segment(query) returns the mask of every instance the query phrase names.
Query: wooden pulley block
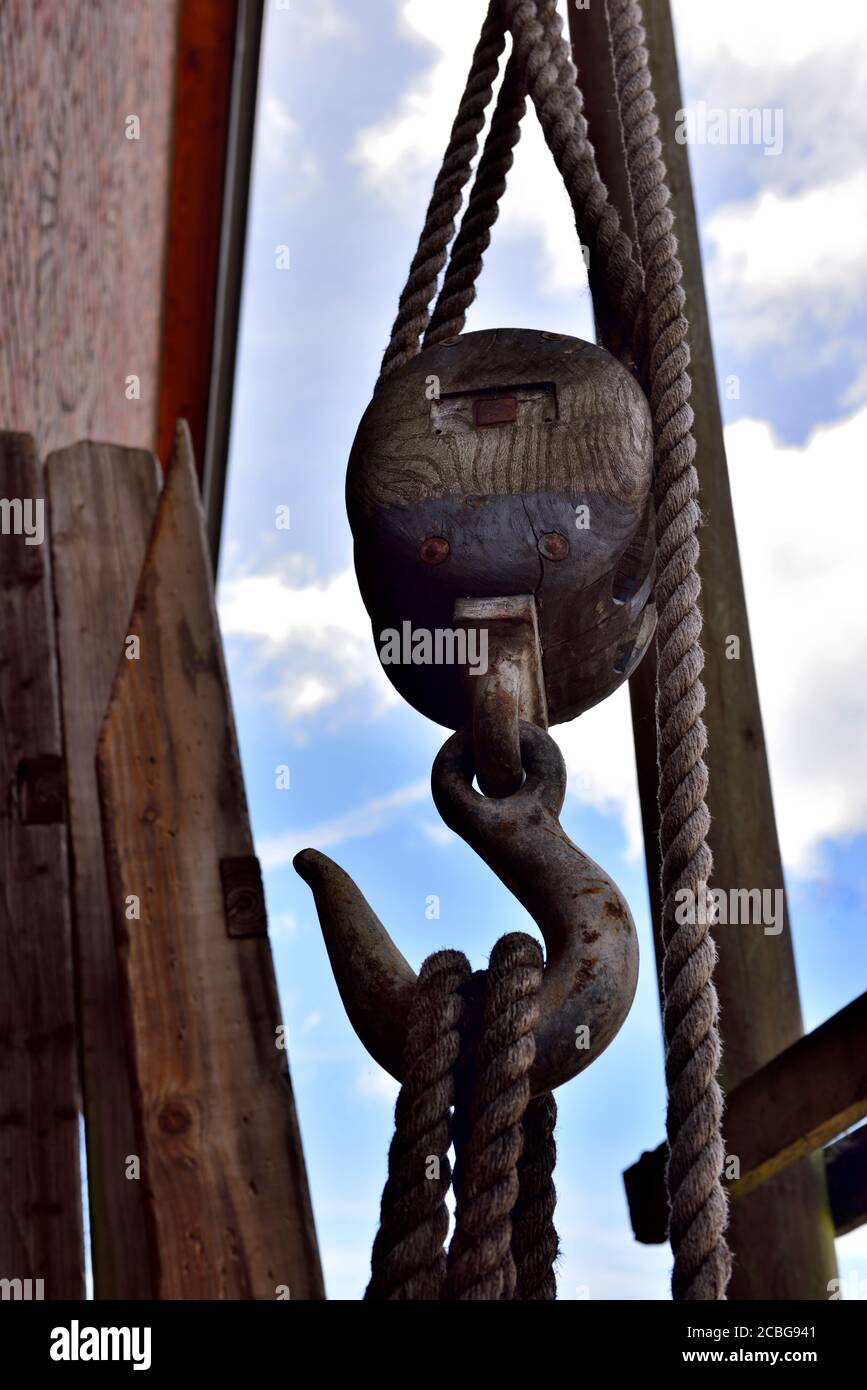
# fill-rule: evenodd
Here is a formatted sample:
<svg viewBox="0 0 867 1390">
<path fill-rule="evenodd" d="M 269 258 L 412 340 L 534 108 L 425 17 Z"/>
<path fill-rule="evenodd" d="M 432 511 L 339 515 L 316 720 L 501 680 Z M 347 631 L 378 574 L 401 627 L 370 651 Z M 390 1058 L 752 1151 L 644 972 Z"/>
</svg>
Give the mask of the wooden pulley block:
<svg viewBox="0 0 867 1390">
<path fill-rule="evenodd" d="M 359 424 L 347 471 L 347 509 L 354 538 L 356 574 L 386 672 L 402 696 L 426 716 L 455 729 L 468 718 L 462 669 L 448 658 L 457 649 L 435 637 L 453 631 L 456 600 L 532 593 L 536 600 L 549 723 L 567 721 L 607 696 L 633 671 L 654 631 L 653 584 L 652 430 L 649 407 L 637 380 L 605 350 L 574 337 L 525 329 L 499 329 L 468 333 L 425 350 L 384 379 Z M 400 634 L 401 659 L 395 660 L 394 633 Z"/>
</svg>

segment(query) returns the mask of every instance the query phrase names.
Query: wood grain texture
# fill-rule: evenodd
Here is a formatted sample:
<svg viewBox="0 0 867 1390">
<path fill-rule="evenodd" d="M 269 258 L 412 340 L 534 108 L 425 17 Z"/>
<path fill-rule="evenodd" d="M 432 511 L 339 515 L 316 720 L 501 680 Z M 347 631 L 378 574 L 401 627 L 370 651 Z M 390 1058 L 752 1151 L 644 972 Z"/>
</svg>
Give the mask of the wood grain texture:
<svg viewBox="0 0 867 1390">
<path fill-rule="evenodd" d="M 89 0 L 5 0 L 0 6 L 0 50 L 4 58 L 0 89 L 0 416 L 3 427 L 32 432 L 41 454 L 89 435 L 151 448 L 156 420 L 159 346 L 176 37 L 177 0 L 149 0 L 148 4 L 93 3 Z M 141 379 L 141 399 L 127 400 L 124 379 L 133 373 Z M 128 115 L 140 117 L 141 139 L 126 139 L 125 122 Z"/>
<path fill-rule="evenodd" d="M 744 1197 L 798 1159 L 817 1150 L 867 1116 L 867 992 L 742 1082 L 731 1095 L 728 1108 L 729 1150 L 740 1157 L 742 1177 L 731 1185 L 734 1194 Z"/>
<path fill-rule="evenodd" d="M 478 494 L 498 496 L 571 490 L 601 493 L 641 508 L 649 490 L 652 467 L 652 437 L 649 410 L 641 389 L 627 371 L 602 348 L 565 335 L 507 328 L 469 333 L 424 351 L 386 379 L 363 417 L 354 443 L 347 474 L 347 496 L 351 522 L 381 507 L 412 506 L 425 501 Z M 518 389 L 517 421 L 511 426 L 474 428 L 456 409 L 456 426 L 444 428 L 447 402 Z M 548 386 L 550 408 L 538 409 L 539 386 Z M 436 376 L 440 400 L 432 400 L 429 378 Z"/>
<path fill-rule="evenodd" d="M 274 1298 L 277 1285 L 289 1285 L 293 1299 L 322 1298 L 322 1283 L 303 1158 L 285 1052 L 276 1047 L 279 1011 L 269 943 L 264 936 L 229 938 L 224 911 L 220 861 L 254 853 L 214 603 L 200 501 L 188 434 L 182 428 L 176 440 L 131 617 L 129 630 L 141 638 L 141 659 L 120 662 L 98 750 L 98 774 L 112 899 L 128 1006 L 136 1108 L 160 1298 Z M 129 894 L 140 899 L 140 920 L 125 916 Z"/>
<path fill-rule="evenodd" d="M 76 1051 L 72 949 L 65 823 L 22 824 L 21 763 L 48 755 L 56 759 L 63 754 L 51 601 L 50 560 L 45 505 L 45 537 L 41 544 L 27 545 L 23 534 L 14 534 L 5 520 L 0 540 L 0 930 L 0 1278 L 43 1279 L 46 1299 L 82 1299 L 84 1287 L 78 1121 L 79 1089 Z M 0 434 L 0 499 L 45 499 L 43 470 L 29 435 Z M 39 801 L 38 788 L 30 786 L 28 799 Z"/>
<path fill-rule="evenodd" d="M 153 1290 L 141 1184 L 126 1177 L 126 1157 L 137 1151 L 115 941 L 106 880 L 95 763 L 97 741 L 128 626 L 128 620 L 157 501 L 161 473 L 152 453 L 85 441 L 52 454 L 46 463 L 52 520 L 52 557 L 68 783 L 80 1048 L 86 1125 L 92 1271 L 95 1298 L 150 1298 Z"/>
</svg>

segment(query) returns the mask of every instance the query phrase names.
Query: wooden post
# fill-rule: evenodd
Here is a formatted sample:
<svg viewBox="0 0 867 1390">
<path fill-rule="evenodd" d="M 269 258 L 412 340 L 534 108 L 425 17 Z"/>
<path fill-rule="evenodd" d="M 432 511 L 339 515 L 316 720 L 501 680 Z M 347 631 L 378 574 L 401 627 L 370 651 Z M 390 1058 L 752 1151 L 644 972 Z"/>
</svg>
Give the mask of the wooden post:
<svg viewBox="0 0 867 1390">
<path fill-rule="evenodd" d="M 260 880 L 252 840 L 210 576 L 210 564 L 188 431 L 179 427 L 130 619 L 130 637 L 119 665 L 98 749 L 97 763 L 111 894 L 128 1010 L 141 1176 L 148 1204 L 158 1298 L 321 1299 L 323 1286 L 277 998 Z"/>
<path fill-rule="evenodd" d="M 695 431 L 702 506 L 710 520 L 701 537 L 707 727 L 709 732 L 711 846 L 714 856 L 714 887 L 782 889 L 784 884 L 732 508 L 687 149 L 675 141 L 676 113 L 683 108 L 669 0 L 644 0 L 647 43 L 682 265 L 690 326 Z M 832 1223 L 821 1154 L 794 1163 L 733 1205 L 730 1237 L 736 1262 L 729 1294 L 732 1299 L 824 1299 L 836 1271 Z M 766 936 L 759 927 L 721 928 L 715 933 L 720 957 L 715 979 L 721 1003 L 725 1053 L 721 1080 L 730 1091 L 802 1035 L 803 1027 L 788 918 L 780 936 Z M 607 20 L 603 3 L 580 9 L 569 3 L 570 28 L 592 140 L 599 150 L 601 173 L 621 211 L 626 212 L 623 143 L 601 133 L 610 129 L 612 106 L 611 65 L 588 66 L 582 54 L 602 51 Z M 649 871 L 656 877 L 655 786 L 650 800 L 647 747 L 638 750 L 646 841 L 649 845 Z M 634 726 L 646 729 L 653 723 L 647 674 L 632 688 Z M 740 637 L 740 661 L 726 660 L 726 639 L 732 634 Z"/>
<path fill-rule="evenodd" d="M 51 599 L 48 516 L 42 467 L 29 435 L 0 434 L 0 774 L 0 1178 L 0 1280 L 42 1280 L 45 1299 L 82 1299 L 84 1280 L 78 1123 L 79 1097 L 66 839 L 63 752 Z M 37 525 L 41 507 L 43 533 L 22 530 Z"/>
<path fill-rule="evenodd" d="M 127 1179 L 127 1157 L 137 1151 L 129 1077 L 130 1069 L 119 994 L 120 982 L 106 878 L 95 764 L 97 739 L 107 706 L 156 505 L 161 474 L 153 454 L 114 445 L 83 442 L 52 454 L 47 461 L 52 523 L 52 554 L 69 797 L 80 1053 L 82 1061 L 94 1295 L 98 1299 L 153 1298 L 141 1183 Z"/>
</svg>

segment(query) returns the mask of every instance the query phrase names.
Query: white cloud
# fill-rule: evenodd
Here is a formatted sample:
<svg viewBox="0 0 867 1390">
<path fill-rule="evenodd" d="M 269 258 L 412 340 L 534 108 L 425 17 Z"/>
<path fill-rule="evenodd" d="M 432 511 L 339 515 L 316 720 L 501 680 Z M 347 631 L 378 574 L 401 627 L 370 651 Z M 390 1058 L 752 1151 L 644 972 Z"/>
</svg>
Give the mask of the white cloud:
<svg viewBox="0 0 867 1390">
<path fill-rule="evenodd" d="M 345 11 L 333 0 L 285 0 L 280 4 L 274 3 L 270 8 L 269 23 L 273 26 L 284 23 L 293 43 L 311 46 L 329 42 L 345 37 L 351 30 L 351 22 Z M 271 27 L 268 37 L 270 44 L 277 36 Z"/>
<path fill-rule="evenodd" d="M 388 1073 L 373 1062 L 362 1070 L 356 1077 L 355 1093 L 361 1097 L 388 1102 L 391 1106 L 395 1102 L 400 1088 L 398 1082 Z"/>
<path fill-rule="evenodd" d="M 825 6 L 818 25 L 815 0 L 752 0 L 727 0 L 723 7 L 715 8 L 690 0 L 674 0 L 673 8 L 679 54 L 685 63 L 734 63 L 741 67 L 774 73 L 837 50 L 867 47 L 867 9 L 863 5 L 829 4 Z"/>
<path fill-rule="evenodd" d="M 820 845 L 825 838 L 845 838 L 867 830 L 867 694 L 863 679 L 867 663 L 867 612 L 863 592 L 863 516 L 865 501 L 864 465 L 867 458 L 867 411 L 866 407 L 843 421 L 817 427 L 801 449 L 781 446 L 767 423 L 745 419 L 726 429 L 726 440 L 752 635 L 781 842 L 787 865 L 796 871 L 814 873 L 821 870 Z"/>
<path fill-rule="evenodd" d="M 845 408 L 852 408 L 858 406 L 867 401 L 867 363 L 862 363 L 854 377 L 839 398 L 839 404 Z"/>
<path fill-rule="evenodd" d="M 755 108 L 782 112 L 783 150 L 778 158 L 754 158 L 744 149 L 730 156 L 721 146 L 700 151 L 705 182 L 713 189 L 713 161 L 723 178 L 755 190 L 751 196 L 724 203 L 706 228 L 718 254 L 708 267 L 715 329 L 744 350 L 770 343 L 783 345 L 798 334 L 806 340 L 815 321 L 831 326 L 863 305 L 867 296 L 867 257 L 863 237 L 867 183 L 859 172 L 867 142 L 867 5 L 838 4 L 825 5 L 818 26 L 814 0 L 731 0 L 717 7 L 675 0 L 675 26 L 683 85 L 689 106 L 700 100 L 724 110 Z"/>
<path fill-rule="evenodd" d="M 581 803 L 601 812 L 619 814 L 625 834 L 627 856 L 634 860 L 640 856 L 643 845 L 640 811 L 627 686 L 623 686 L 614 694 L 571 723 L 553 727 L 552 733 L 561 748 L 569 775 L 568 792 Z"/>
<path fill-rule="evenodd" d="M 709 270 L 716 313 L 713 324 L 722 336 L 744 348 L 790 342 L 807 316 L 826 327 L 836 325 L 867 299 L 867 258 L 863 233 L 867 220 L 867 173 L 859 170 L 846 179 L 787 197 L 773 190 L 764 190 L 751 201 L 724 205 L 708 220 L 705 232 L 716 253 Z"/>
<path fill-rule="evenodd" d="M 291 912 L 285 911 L 269 916 L 269 933 L 272 940 L 293 940 L 301 929 L 297 917 Z"/>
<path fill-rule="evenodd" d="M 410 37 L 431 49 L 431 66 L 412 78 L 389 116 L 360 132 L 351 158 L 360 166 L 369 189 L 402 211 L 417 212 L 420 226 L 433 178 L 439 166 L 467 76 L 472 54 L 488 6 L 485 0 L 401 0 L 401 26 Z M 494 237 L 520 238 L 531 236 L 538 240 L 540 252 L 537 263 L 527 268 L 539 280 L 542 292 L 553 296 L 585 287 L 587 282 L 568 199 L 531 106 L 522 123 L 522 133 Z"/>
<path fill-rule="evenodd" d="M 258 842 L 257 850 L 263 869 L 268 870 L 290 863 L 299 851 L 310 846 L 325 851 L 349 839 L 373 834 L 391 822 L 405 807 L 416 804 L 430 795 L 429 781 L 425 780 L 396 789 L 388 795 L 371 800 L 331 820 L 306 828 L 292 829 L 278 836 L 265 837 Z"/>
<path fill-rule="evenodd" d="M 270 693 L 287 721 L 295 722 L 327 710 L 350 717 L 349 704 L 342 704 L 350 694 L 362 696 L 365 710 L 373 716 L 399 699 L 379 662 L 353 570 L 350 566 L 320 583 L 307 581 L 298 564 L 286 564 L 276 573 L 235 575 L 222 581 L 217 599 L 223 635 L 245 638 L 252 644 L 257 665 L 273 668 Z M 353 713 L 361 701 L 352 701 Z"/>
<path fill-rule="evenodd" d="M 431 844 L 438 846 L 448 846 L 454 844 L 456 838 L 453 832 L 440 821 L 428 820 L 419 820 L 419 827 L 422 833 Z"/>
<path fill-rule="evenodd" d="M 724 6 L 697 5 L 694 0 L 675 0 L 674 15 L 682 82 L 690 100 L 702 100 L 725 109 L 751 107 L 782 109 L 784 124 L 784 149 L 782 158 L 760 158 L 749 165 L 754 178 L 765 183 L 779 182 L 791 187 L 839 181 L 855 165 L 867 131 L 867 6 L 833 3 L 824 8 L 818 25 L 814 0 L 728 0 Z"/>
<path fill-rule="evenodd" d="M 257 121 L 257 149 L 265 161 L 279 170 L 291 174 L 292 178 L 287 187 L 296 191 L 317 178 L 319 171 L 316 159 L 310 151 L 302 146 L 302 132 L 298 121 L 289 113 L 284 104 L 273 92 L 266 91 L 263 95 Z"/>
</svg>

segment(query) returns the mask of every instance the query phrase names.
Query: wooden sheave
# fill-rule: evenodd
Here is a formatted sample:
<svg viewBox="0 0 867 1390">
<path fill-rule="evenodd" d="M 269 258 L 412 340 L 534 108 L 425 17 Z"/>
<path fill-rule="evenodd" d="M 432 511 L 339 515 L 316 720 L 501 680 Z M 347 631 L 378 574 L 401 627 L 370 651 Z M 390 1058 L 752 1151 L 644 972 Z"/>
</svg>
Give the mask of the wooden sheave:
<svg viewBox="0 0 867 1390">
<path fill-rule="evenodd" d="M 96 1298 L 322 1298 L 323 1284 L 278 1004 L 260 877 L 252 840 L 215 607 L 196 476 L 186 427 L 179 425 L 161 494 L 156 460 L 145 452 L 86 442 L 58 452 L 47 460 L 63 741 L 53 677 L 48 556 L 1 547 L 0 581 L 15 600 L 4 633 L 27 690 L 0 689 L 19 715 L 0 743 L 5 778 L 47 778 L 65 765 L 75 949 L 71 950 L 63 825 L 27 825 L 19 807 L 4 809 L 4 884 L 0 920 L 6 965 L 0 985 L 12 1020 L 14 1047 L 3 1056 L 4 1101 L 24 1122 L 0 1128 L 4 1185 L 0 1195 L 0 1265 L 17 1277 L 45 1278 L 45 1298 L 82 1297 L 83 1270 L 78 1152 L 78 1043 L 88 1161 L 94 1288 Z M 40 496 L 38 465 L 20 436 L 1 436 L 4 496 Z"/>
</svg>

